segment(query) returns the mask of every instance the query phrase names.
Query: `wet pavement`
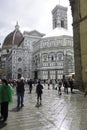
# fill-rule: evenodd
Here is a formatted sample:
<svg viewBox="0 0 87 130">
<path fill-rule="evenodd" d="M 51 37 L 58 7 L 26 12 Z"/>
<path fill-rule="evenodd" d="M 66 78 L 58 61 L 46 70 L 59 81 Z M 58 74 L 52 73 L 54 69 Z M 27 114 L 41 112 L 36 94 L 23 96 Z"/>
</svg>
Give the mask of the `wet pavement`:
<svg viewBox="0 0 87 130">
<path fill-rule="evenodd" d="M 9 114 L 7 122 L 8 123 L 1 127 L 4 130 L 87 130 L 87 97 L 84 98 L 84 97 L 83 93 L 77 90 L 74 90 L 75 94 L 71 94 L 69 89 L 69 94 L 65 94 L 63 90 L 62 91 L 62 95 L 58 95 L 58 90 L 53 90 L 51 87 L 49 91 L 47 88 L 47 84 L 46 86 L 44 86 L 42 98 L 42 106 L 38 107 L 35 106 L 36 104 L 37 99 L 35 91 L 35 87 L 33 87 L 33 89 L 32 94 L 29 94 L 28 91 L 28 87 L 26 86 L 25 96 L 24 101 L 24 106 L 22 109 L 18 110 L 14 107 L 16 107 L 16 94 L 13 96 L 14 102 L 13 104 L 9 106 Z"/>
</svg>

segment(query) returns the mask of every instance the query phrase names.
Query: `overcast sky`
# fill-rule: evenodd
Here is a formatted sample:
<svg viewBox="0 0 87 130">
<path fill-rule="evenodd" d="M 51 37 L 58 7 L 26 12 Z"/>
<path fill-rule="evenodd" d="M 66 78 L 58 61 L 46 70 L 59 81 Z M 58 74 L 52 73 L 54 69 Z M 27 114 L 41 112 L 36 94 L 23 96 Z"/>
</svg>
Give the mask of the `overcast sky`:
<svg viewBox="0 0 87 130">
<path fill-rule="evenodd" d="M 35 30 L 35 29 L 40 32 L 45 34 L 51 31 L 52 29 L 52 16 L 51 12 L 54 7 L 59 4 L 64 6 L 67 7 L 68 7 L 68 28 L 70 29 L 72 28 L 71 23 L 72 25 L 71 7 L 69 5 L 69 0 L 1 0 L 0 9 L 0 43 L 3 43 L 4 39 L 8 34 L 14 30 L 17 20 L 20 27 L 20 30 L 23 34 L 23 31 L 28 31 Z"/>
</svg>

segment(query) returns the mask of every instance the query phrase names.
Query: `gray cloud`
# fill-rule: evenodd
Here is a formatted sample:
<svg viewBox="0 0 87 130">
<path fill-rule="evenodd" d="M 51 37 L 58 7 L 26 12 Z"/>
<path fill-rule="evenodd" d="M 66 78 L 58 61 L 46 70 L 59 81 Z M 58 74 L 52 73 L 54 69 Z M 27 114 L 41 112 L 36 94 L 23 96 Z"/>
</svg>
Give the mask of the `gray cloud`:
<svg viewBox="0 0 87 130">
<path fill-rule="evenodd" d="M 24 31 L 28 30 L 29 31 L 35 29 L 36 29 L 41 32 L 44 33 L 50 32 L 48 31 L 52 29 L 52 17 L 51 12 L 54 7 L 58 4 L 59 4 L 58 0 L 1 0 L 0 9 L 0 42 L 4 42 L 3 41 L 7 34 L 8 34 L 14 30 L 14 27 L 16 23 L 16 21 L 18 21 L 20 26 L 20 30 Z M 68 6 L 69 8 L 69 20 L 71 25 L 72 20 L 70 14 L 69 0 L 61 0 L 61 3 L 59 3 L 65 6 Z M 24 30 L 25 29 L 27 30 Z"/>
</svg>

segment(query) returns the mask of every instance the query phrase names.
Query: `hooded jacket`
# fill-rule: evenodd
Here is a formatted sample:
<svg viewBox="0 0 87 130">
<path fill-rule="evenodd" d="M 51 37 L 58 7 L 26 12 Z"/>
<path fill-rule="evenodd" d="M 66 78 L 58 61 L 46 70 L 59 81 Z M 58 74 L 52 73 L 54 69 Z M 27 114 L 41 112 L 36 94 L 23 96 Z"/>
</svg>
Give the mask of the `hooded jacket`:
<svg viewBox="0 0 87 130">
<path fill-rule="evenodd" d="M 12 95 L 14 94 L 14 90 L 11 86 L 10 84 L 6 85 L 3 83 L 1 84 L 0 85 L 0 104 L 4 102 L 12 103 L 13 102 Z"/>
</svg>

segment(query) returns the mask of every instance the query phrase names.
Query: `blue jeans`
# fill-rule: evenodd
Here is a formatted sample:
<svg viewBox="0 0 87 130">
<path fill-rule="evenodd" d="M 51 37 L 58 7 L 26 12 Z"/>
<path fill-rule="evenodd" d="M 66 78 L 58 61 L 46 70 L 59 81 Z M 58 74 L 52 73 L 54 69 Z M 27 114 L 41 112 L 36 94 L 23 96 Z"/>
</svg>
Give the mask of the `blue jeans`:
<svg viewBox="0 0 87 130">
<path fill-rule="evenodd" d="M 24 93 L 17 93 L 17 107 L 21 106 L 19 105 L 23 106 L 24 98 Z"/>
</svg>

